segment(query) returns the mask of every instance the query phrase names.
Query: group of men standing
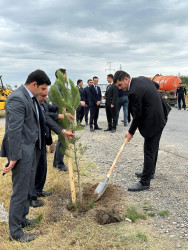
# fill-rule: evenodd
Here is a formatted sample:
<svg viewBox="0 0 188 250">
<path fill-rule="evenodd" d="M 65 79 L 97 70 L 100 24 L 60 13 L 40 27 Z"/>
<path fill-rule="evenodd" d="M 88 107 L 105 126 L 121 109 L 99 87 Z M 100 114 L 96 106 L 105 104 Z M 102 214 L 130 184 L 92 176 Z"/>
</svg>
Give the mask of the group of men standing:
<svg viewBox="0 0 188 250">
<path fill-rule="evenodd" d="M 96 76 L 93 77 L 93 80 L 89 79 L 87 82 L 88 86 L 83 89 L 83 81 L 79 79 L 77 82 L 77 87 L 79 88 L 80 96 L 80 105 L 78 108 L 76 113 L 77 121 L 81 126 L 85 126 L 81 124 L 81 123 L 85 115 L 85 124 L 88 125 L 88 114 L 90 110 L 90 118 L 89 123 L 90 127 L 90 131 L 93 132 L 96 130 L 101 130 L 98 125 L 99 109 L 102 98 L 106 100 L 105 106 L 106 110 L 106 115 L 108 124 L 108 128 L 103 131 L 111 131 L 112 133 L 116 132 L 116 128 L 118 124 L 119 113 L 122 105 L 123 106 L 124 118 L 123 122 L 126 127 L 128 123 L 128 91 L 119 90 L 115 83 L 113 83 L 113 74 L 108 74 L 107 79 L 108 85 L 106 89 L 105 96 L 102 97 L 101 91 L 100 87 L 98 85 L 99 78 Z"/>
<path fill-rule="evenodd" d="M 28 220 L 29 206 L 32 195 L 37 196 L 36 177 L 45 179 L 40 172 L 36 173 L 41 168 L 38 168 L 40 158 L 44 159 L 46 157 L 45 152 L 46 138 L 49 134 L 48 128 L 66 137 L 71 138 L 75 136 L 72 131 L 66 130 L 53 120 L 65 118 L 55 110 L 49 112 L 49 103 L 44 105 L 48 92 L 48 87 L 51 83 L 45 72 L 41 70 L 36 70 L 29 75 L 25 83 L 8 97 L 6 104 L 6 127 L 1 149 L 1 157 L 7 157 L 8 161 L 7 166 L 3 168 L 3 173 L 6 174 L 12 170 L 12 176 L 13 190 L 10 203 L 9 220 L 9 226 L 11 238 L 18 241 L 28 242 L 36 238 L 36 234 L 27 234 L 23 232 L 23 228 L 33 223 L 33 220 Z M 119 89 L 125 91 L 129 91 L 129 111 L 132 116 L 132 121 L 125 136 L 129 142 L 132 139 L 137 127 L 144 138 L 144 158 L 143 171 L 136 175 L 142 179 L 132 186 L 128 188 L 128 191 L 142 191 L 150 188 L 150 182 L 154 177 L 158 155 L 159 143 L 162 132 L 167 122 L 168 111 L 155 85 L 150 79 L 143 77 L 131 78 L 129 74 L 121 70 L 116 72 L 112 81 L 112 76 L 108 75 L 109 86 L 107 87 L 105 96 L 106 100 L 106 110 L 108 125 L 107 131 L 115 131 L 117 124 L 117 113 Z M 98 85 L 98 77 L 94 76 L 92 80 L 88 80 L 88 86 L 83 91 L 80 79 L 77 84 L 80 91 L 81 100 L 80 107 L 77 112 L 77 121 L 80 122 L 83 117 L 83 110 L 79 113 L 82 106 L 86 115 L 88 114 L 88 106 L 90 111 L 90 119 L 89 123 L 91 132 L 102 129 L 98 127 L 98 119 L 100 102 L 102 97 L 100 88 Z M 71 122 L 74 118 L 67 112 L 67 116 Z M 58 162 L 54 161 L 54 167 L 58 167 Z M 124 126 L 128 122 L 125 121 Z"/>
</svg>

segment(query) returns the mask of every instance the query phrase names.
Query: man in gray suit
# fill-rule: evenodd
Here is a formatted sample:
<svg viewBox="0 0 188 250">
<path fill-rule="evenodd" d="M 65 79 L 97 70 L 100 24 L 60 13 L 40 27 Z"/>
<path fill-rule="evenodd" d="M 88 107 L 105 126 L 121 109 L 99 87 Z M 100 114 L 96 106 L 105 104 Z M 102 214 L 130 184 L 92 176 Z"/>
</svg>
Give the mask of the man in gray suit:
<svg viewBox="0 0 188 250">
<path fill-rule="evenodd" d="M 50 80 L 44 71 L 40 70 L 36 70 L 29 75 L 25 84 L 20 87 L 9 96 L 6 102 L 6 128 L 1 150 L 1 157 L 8 157 L 8 166 L 2 170 L 5 175 L 12 170 L 13 193 L 11 197 L 9 215 L 9 226 L 11 238 L 18 241 L 24 242 L 28 242 L 36 238 L 36 234 L 27 234 L 23 232 L 23 228 L 32 224 L 33 220 L 28 220 L 26 217 L 29 212 L 29 195 L 31 190 L 35 183 L 35 176 L 37 161 L 40 155 L 40 150 L 42 149 L 44 141 L 43 135 L 44 135 L 44 118 L 37 100 L 36 97 L 41 94 L 46 93 L 48 87 L 51 83 Z M 72 135 L 67 131 L 63 130 L 62 132 L 68 137 Z"/>
</svg>

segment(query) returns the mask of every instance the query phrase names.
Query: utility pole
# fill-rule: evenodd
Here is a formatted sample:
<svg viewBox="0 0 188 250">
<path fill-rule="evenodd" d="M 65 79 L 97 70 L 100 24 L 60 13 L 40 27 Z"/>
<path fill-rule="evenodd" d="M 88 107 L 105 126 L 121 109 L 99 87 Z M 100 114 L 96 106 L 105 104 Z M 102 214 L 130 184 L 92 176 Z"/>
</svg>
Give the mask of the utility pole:
<svg viewBox="0 0 188 250">
<path fill-rule="evenodd" d="M 114 71 L 115 73 L 115 69 L 112 69 L 111 66 L 111 62 L 107 62 L 107 65 L 110 67 L 107 69 L 105 69 L 106 72 L 108 69 L 111 75 L 111 71 Z"/>
<path fill-rule="evenodd" d="M 120 70 L 122 70 L 122 65 L 120 63 Z"/>
</svg>

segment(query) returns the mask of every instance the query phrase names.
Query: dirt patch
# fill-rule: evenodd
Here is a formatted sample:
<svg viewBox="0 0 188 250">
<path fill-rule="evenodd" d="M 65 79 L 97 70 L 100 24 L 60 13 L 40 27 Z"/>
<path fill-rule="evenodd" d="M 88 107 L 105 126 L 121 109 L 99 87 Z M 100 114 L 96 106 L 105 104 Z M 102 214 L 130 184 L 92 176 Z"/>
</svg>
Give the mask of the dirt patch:
<svg viewBox="0 0 188 250">
<path fill-rule="evenodd" d="M 78 203 L 73 205 L 70 201 L 70 195 L 67 191 L 57 195 L 54 195 L 50 201 L 53 205 L 49 216 L 48 215 L 49 220 L 55 222 L 59 220 L 62 216 L 63 211 L 61 210 L 65 209 L 72 213 L 74 217 L 82 216 L 90 210 L 95 214 L 94 216 L 97 222 L 101 224 L 106 224 L 121 221 L 120 214 L 123 208 L 122 207 L 123 201 L 122 197 L 125 197 L 125 192 L 116 185 L 109 184 L 106 190 L 99 200 L 95 202 L 96 196 L 94 192 L 98 184 L 93 185 L 89 183 L 84 186 L 83 191 L 83 200 L 82 204 Z"/>
</svg>

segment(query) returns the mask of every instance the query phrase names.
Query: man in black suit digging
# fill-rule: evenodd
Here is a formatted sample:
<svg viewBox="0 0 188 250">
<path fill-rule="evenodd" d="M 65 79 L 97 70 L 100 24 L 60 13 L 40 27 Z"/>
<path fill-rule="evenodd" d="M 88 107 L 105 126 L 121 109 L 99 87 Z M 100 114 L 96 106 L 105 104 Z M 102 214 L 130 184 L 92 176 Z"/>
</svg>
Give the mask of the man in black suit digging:
<svg viewBox="0 0 188 250">
<path fill-rule="evenodd" d="M 154 83 L 149 78 L 143 77 L 131 78 L 129 74 L 123 71 L 117 71 L 114 76 L 114 81 L 120 89 L 129 90 L 129 111 L 133 118 L 132 122 L 128 131 L 125 136 L 130 141 L 132 138 L 137 128 L 138 128 L 140 133 L 145 139 L 144 144 L 144 163 L 143 170 L 140 181 L 132 186 L 128 188 L 128 191 L 140 191 L 145 190 L 150 188 L 150 181 L 155 170 L 157 160 L 159 145 L 160 138 L 163 130 L 166 124 L 167 120 L 165 116 L 163 106 L 162 99 Z"/>
</svg>

